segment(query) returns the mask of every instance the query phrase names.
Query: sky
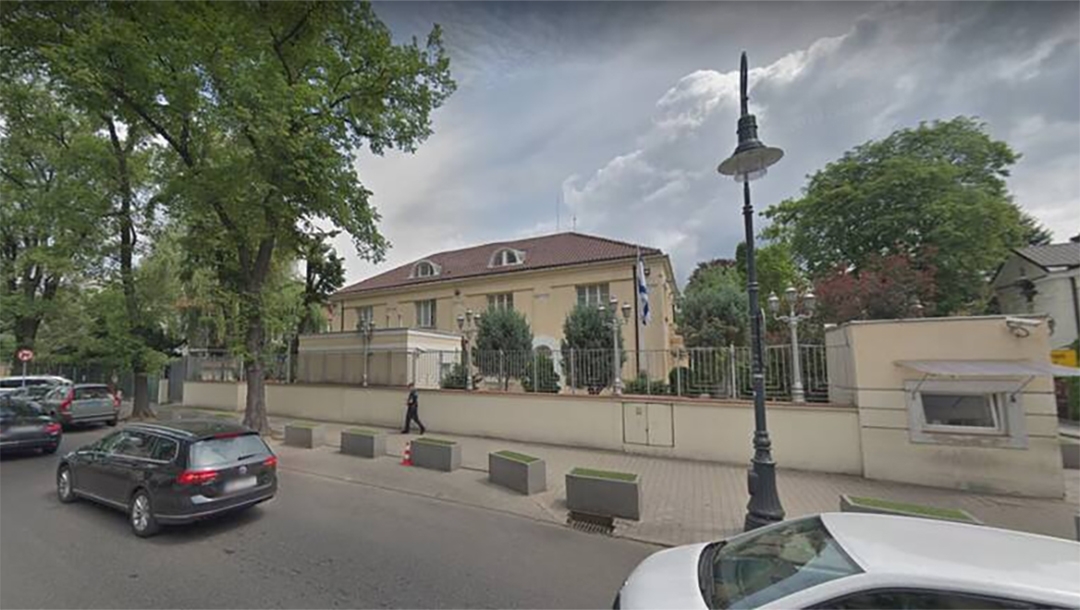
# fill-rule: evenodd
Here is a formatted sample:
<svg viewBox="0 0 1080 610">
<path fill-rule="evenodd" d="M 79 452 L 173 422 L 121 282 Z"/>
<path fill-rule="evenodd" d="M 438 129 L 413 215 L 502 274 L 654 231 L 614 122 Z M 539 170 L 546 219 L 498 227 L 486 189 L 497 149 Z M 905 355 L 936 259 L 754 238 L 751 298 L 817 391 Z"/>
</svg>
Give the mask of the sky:
<svg viewBox="0 0 1080 610">
<path fill-rule="evenodd" d="M 1016 202 L 1050 229 L 1058 242 L 1080 232 L 1080 3 L 1072 2 L 836 2 L 593 2 L 483 2 L 449 3 L 396 2 L 374 4 L 398 41 L 425 39 L 433 24 L 440 24 L 458 89 L 432 117 L 434 134 L 413 153 L 360 154 L 356 169 L 381 217 L 380 230 L 393 246 L 378 266 L 358 258 L 346 235 L 337 237 L 336 247 L 345 256 L 348 283 L 443 250 L 570 229 L 660 248 L 670 255 L 681 284 L 699 261 L 732 256 L 743 235 L 740 185 L 716 173 L 716 166 L 735 149 L 739 53 L 746 50 L 750 67 L 750 110 L 757 115 L 761 141 L 785 150 L 785 157 L 752 187 L 756 210 L 800 194 L 807 176 L 858 144 L 925 121 L 965 115 L 979 117 L 994 138 L 1004 140 L 1023 155 L 1007 181 Z"/>
</svg>

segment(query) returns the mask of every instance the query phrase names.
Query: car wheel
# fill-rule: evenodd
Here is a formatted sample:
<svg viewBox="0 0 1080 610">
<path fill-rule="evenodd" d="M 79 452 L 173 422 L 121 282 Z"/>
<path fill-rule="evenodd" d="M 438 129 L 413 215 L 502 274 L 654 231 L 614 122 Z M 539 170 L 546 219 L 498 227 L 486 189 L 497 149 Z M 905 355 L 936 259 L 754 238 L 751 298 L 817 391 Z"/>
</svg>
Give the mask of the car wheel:
<svg viewBox="0 0 1080 610">
<path fill-rule="evenodd" d="M 65 465 L 58 470 L 57 477 L 57 493 L 59 501 L 63 503 L 72 503 L 76 498 L 73 491 L 73 476 L 69 466 Z"/>
<path fill-rule="evenodd" d="M 159 525 L 153 515 L 151 501 L 149 494 L 144 490 L 138 490 L 132 498 L 129 513 L 129 519 L 132 529 L 136 536 L 143 537 L 148 537 L 156 534 L 159 529 Z"/>
<path fill-rule="evenodd" d="M 118 424 L 118 420 L 117 418 L 113 418 L 113 419 L 106 421 L 106 425 L 110 427 L 114 427 Z"/>
</svg>

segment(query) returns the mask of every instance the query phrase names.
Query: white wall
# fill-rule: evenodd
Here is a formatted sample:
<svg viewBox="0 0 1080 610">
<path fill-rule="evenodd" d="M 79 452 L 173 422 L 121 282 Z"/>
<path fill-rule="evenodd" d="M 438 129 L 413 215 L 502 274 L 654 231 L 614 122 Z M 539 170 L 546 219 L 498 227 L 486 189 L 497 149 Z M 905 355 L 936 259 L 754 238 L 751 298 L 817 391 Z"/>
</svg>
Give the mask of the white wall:
<svg viewBox="0 0 1080 610">
<path fill-rule="evenodd" d="M 749 402 L 674 400 L 659 403 L 670 416 L 673 446 L 652 446 L 626 442 L 624 401 L 607 397 L 520 394 L 432 390 L 420 392 L 421 416 L 426 425 L 439 432 L 680 458 L 747 464 L 752 456 L 753 410 Z M 776 461 L 783 468 L 854 474 L 863 472 L 857 413 L 853 408 L 820 405 L 803 407 L 770 402 L 768 414 Z M 272 415 L 299 419 L 394 427 L 403 425 L 406 393 L 400 390 L 330 385 L 267 385 L 267 411 Z M 185 405 L 231 409 L 242 408 L 242 395 L 233 384 L 189 382 L 185 385 Z M 236 404 L 228 405 L 229 396 L 235 396 Z M 235 388 L 231 395 L 225 388 Z"/>
</svg>

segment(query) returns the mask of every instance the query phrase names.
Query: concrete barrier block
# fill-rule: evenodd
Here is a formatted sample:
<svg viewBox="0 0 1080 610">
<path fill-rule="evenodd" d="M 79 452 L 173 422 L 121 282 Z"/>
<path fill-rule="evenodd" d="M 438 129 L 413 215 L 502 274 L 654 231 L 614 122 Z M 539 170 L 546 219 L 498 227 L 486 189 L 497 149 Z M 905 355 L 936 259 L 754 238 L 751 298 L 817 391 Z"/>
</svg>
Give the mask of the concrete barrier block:
<svg viewBox="0 0 1080 610">
<path fill-rule="evenodd" d="M 567 506 L 571 511 L 606 516 L 619 517 L 634 520 L 640 520 L 641 495 L 638 475 L 634 474 L 581 468 L 575 468 L 565 476 Z"/>
<path fill-rule="evenodd" d="M 510 451 L 489 452 L 489 480 L 493 483 L 519 492 L 528 495 L 546 490 L 546 464 L 544 460 L 533 456 Z"/>
<path fill-rule="evenodd" d="M 952 508 L 943 508 L 889 501 L 873 498 L 857 497 L 841 494 L 840 499 L 840 512 L 855 512 L 924 518 L 971 523 L 979 525 L 983 523 L 965 510 Z"/>
<path fill-rule="evenodd" d="M 285 439 L 284 441 L 286 445 L 306 448 L 314 448 L 323 443 L 323 427 L 317 424 L 301 423 L 288 423 L 285 427 Z"/>
<path fill-rule="evenodd" d="M 459 469 L 461 461 L 461 447 L 455 442 L 441 439 L 429 438 L 420 438 L 411 442 L 411 458 L 414 466 L 448 472 Z"/>
<path fill-rule="evenodd" d="M 342 453 L 369 458 L 374 458 L 386 455 L 386 437 L 383 433 L 367 429 L 355 428 L 348 428 L 341 431 L 340 444 Z"/>
</svg>

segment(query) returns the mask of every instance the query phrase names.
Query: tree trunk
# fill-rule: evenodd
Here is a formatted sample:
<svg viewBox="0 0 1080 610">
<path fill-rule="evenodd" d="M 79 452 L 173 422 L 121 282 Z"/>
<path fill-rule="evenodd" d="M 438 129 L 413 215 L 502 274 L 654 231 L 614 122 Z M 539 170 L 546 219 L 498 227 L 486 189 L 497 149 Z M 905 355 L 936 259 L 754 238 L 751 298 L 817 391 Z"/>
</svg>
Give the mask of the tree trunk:
<svg viewBox="0 0 1080 610">
<path fill-rule="evenodd" d="M 17 351 L 19 349 L 33 349 L 36 340 L 36 336 L 42 320 L 40 316 L 28 316 L 24 317 L 17 317 L 13 326 Z M 13 371 L 21 371 L 21 363 L 18 359 L 15 352 L 9 354 L 10 360 L 13 366 Z"/>
<path fill-rule="evenodd" d="M 245 371 L 247 388 L 245 412 L 243 424 L 263 434 L 269 434 L 270 429 L 267 417 L 265 398 L 265 373 L 263 367 L 263 356 L 265 345 L 265 335 L 262 290 L 271 268 L 271 260 L 275 243 L 271 236 L 260 240 L 258 249 L 253 261 L 250 251 L 240 244 L 238 252 L 242 267 L 246 267 L 250 270 L 246 275 L 241 297 L 241 310 L 246 327 L 245 336 Z"/>
<path fill-rule="evenodd" d="M 266 410 L 265 397 L 265 382 L 262 358 L 264 335 L 261 312 L 248 318 L 245 346 L 247 354 L 244 362 L 247 388 L 246 397 L 245 412 L 243 424 L 265 435 L 270 432 Z"/>
<path fill-rule="evenodd" d="M 133 337 L 139 337 L 139 310 L 133 271 L 133 258 L 135 243 L 137 238 L 133 219 L 134 197 L 132 192 L 129 167 L 127 161 L 137 139 L 136 135 L 129 130 L 126 144 L 122 144 L 118 136 L 114 121 L 109 116 L 106 120 L 117 165 L 117 185 L 120 197 L 119 223 L 120 241 L 120 274 L 125 303 L 128 333 Z M 148 379 L 144 354 L 145 346 L 140 346 L 139 352 L 132 360 L 131 365 L 134 378 L 133 409 L 131 417 L 135 419 L 147 419 L 155 417 L 149 402 Z"/>
</svg>

